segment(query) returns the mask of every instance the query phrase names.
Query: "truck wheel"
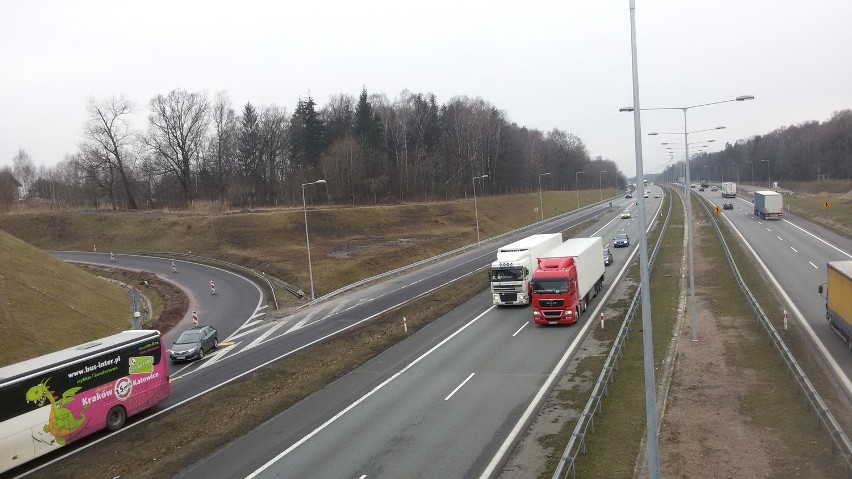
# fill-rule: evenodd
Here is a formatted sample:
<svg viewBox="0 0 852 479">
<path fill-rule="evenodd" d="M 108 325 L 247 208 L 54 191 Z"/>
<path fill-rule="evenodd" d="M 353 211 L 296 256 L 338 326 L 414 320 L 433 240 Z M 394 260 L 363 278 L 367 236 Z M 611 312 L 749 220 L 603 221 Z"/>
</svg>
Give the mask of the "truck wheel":
<svg viewBox="0 0 852 479">
<path fill-rule="evenodd" d="M 121 406 L 116 406 L 112 407 L 107 414 L 106 426 L 109 431 L 115 431 L 120 429 L 124 426 L 127 416 L 125 409 Z"/>
</svg>

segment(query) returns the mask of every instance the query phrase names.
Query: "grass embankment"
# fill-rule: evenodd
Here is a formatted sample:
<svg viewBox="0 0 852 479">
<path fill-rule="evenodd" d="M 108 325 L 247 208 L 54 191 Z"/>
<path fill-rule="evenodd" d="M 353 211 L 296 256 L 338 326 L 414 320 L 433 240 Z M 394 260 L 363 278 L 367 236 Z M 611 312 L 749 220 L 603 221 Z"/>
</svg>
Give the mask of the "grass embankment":
<svg viewBox="0 0 852 479">
<path fill-rule="evenodd" d="M 58 260 L 12 236 L 0 231 L 0 352 L 0 367 L 72 346 L 127 329 L 130 315 L 126 290 L 89 274 L 74 266 Z"/>
<path fill-rule="evenodd" d="M 280 209 L 212 215 L 153 211 L 139 212 L 118 212 L 24 213 L 0 215 L 0 228 L 42 249 L 91 251 L 95 244 L 100 251 L 128 253 L 167 251 L 207 256 L 262 270 L 306 291 L 311 290 L 308 275 L 304 218 L 302 208 Z M 356 281 L 474 242 L 476 237 L 473 202 L 469 200 L 385 206 L 355 207 L 329 207 L 317 205 L 308 212 L 314 280 L 317 296 Z M 538 192 L 499 196 L 477 196 L 481 238 L 487 238 L 540 220 Z M 545 191 L 543 197 L 545 219 L 577 208 L 577 199 L 575 191 Z M 597 190 L 579 191 L 580 205 L 586 205 L 599 201 L 602 193 Z M 614 194 L 614 190 L 604 190 L 603 197 Z"/>
</svg>

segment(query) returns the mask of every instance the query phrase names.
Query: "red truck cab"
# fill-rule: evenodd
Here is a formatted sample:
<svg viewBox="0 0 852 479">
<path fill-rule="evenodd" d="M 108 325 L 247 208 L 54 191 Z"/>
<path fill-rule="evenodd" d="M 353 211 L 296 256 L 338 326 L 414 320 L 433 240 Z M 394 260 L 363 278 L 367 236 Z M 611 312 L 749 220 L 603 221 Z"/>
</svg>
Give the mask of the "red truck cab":
<svg viewBox="0 0 852 479">
<path fill-rule="evenodd" d="M 558 257 L 554 258 L 541 258 L 531 281 L 533 313 L 534 322 L 541 325 L 552 324 L 572 324 L 576 323 L 580 313 L 576 264 L 573 257 Z"/>
</svg>

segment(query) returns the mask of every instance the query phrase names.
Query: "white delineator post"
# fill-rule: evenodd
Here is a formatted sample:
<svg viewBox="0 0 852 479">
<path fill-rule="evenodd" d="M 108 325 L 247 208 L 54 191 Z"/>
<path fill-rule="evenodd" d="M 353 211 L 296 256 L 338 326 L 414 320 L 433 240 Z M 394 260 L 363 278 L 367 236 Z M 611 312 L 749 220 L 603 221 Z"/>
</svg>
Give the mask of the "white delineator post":
<svg viewBox="0 0 852 479">
<path fill-rule="evenodd" d="M 171 265 L 172 271 L 173 273 L 177 273 L 175 261 L 171 261 Z"/>
<path fill-rule="evenodd" d="M 215 295 L 216 293 L 215 284 L 213 280 L 210 281 L 211 295 Z"/>
<path fill-rule="evenodd" d="M 194 325 L 197 326 L 198 326 L 198 315 L 196 311 L 192 311 L 192 320 Z"/>
<path fill-rule="evenodd" d="M 786 331 L 788 328 L 788 313 L 785 309 L 784 311 L 783 318 L 783 322 L 784 330 Z"/>
<path fill-rule="evenodd" d="M 404 332 L 408 333 L 407 324 L 407 318 L 405 317 L 403 317 L 403 320 Z"/>
<path fill-rule="evenodd" d="M 601 328 L 604 329 L 605 327 L 605 316 L 603 312 L 602 312 L 600 316 L 600 318 Z"/>
<path fill-rule="evenodd" d="M 110 252 L 110 262 L 115 262 L 115 258 L 113 252 Z"/>
</svg>

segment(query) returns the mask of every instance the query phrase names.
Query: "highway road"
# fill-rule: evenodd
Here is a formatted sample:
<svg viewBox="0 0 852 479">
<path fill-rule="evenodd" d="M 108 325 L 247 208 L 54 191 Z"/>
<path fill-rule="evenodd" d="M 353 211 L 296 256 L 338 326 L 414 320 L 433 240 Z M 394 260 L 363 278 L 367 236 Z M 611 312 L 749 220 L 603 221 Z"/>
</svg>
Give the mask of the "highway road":
<svg viewBox="0 0 852 479">
<path fill-rule="evenodd" d="M 611 219 L 634 200 L 615 199 L 611 209 L 606 202 L 556 217 L 501 237 L 484 241 L 458 254 L 369 286 L 356 289 L 346 294 L 313 303 L 292 315 L 282 318 L 276 318 L 264 313 L 263 304 L 256 308 L 257 292 L 246 293 L 247 303 L 238 310 L 223 315 L 233 319 L 221 328 L 228 337 L 223 340 L 230 344 L 198 361 L 180 369 L 172 377 L 172 397 L 146 412 L 131 419 L 125 430 L 247 375 L 260 368 L 331 336 L 345 331 L 412 299 L 440 288 L 456 279 L 483 269 L 493 261 L 498 247 L 531 234 L 559 232 L 581 222 L 604 216 Z M 172 275 L 169 262 L 158 258 L 118 256 L 115 265 L 155 272 L 166 277 Z M 112 436 L 105 434 L 37 462 L 29 471 L 37 470 L 65 458 L 81 448 L 92 447 Z M 199 272 L 197 283 L 191 286 L 193 300 L 200 301 L 209 294 L 209 280 L 206 272 Z M 236 301 L 236 296 L 223 294 L 229 290 L 228 280 L 217 279 L 217 300 L 225 298 Z M 303 419 L 310 428 L 324 422 L 322 410 Z M 94 261 L 89 254 L 76 253 L 66 257 L 70 259 Z M 616 264 L 624 260 L 627 253 L 614 250 Z M 108 255 L 102 253 L 96 261 L 110 265 Z M 184 267 L 179 263 L 177 276 L 184 277 Z M 633 220 L 619 220 L 619 229 Z M 330 405 L 342 404 L 338 399 L 323 403 Z M 358 385 L 359 391 L 369 391 L 368 385 Z M 206 319 L 211 311 L 200 307 Z M 227 323 L 217 318 L 217 326 Z"/>
<path fill-rule="evenodd" d="M 799 316 L 804 326 L 810 333 L 829 364 L 844 384 L 848 395 L 852 396 L 852 355 L 844 343 L 830 328 L 825 315 L 825 300 L 817 291 L 818 286 L 826 282 L 826 262 L 852 259 L 852 241 L 786 212 L 782 220 L 764 220 L 754 215 L 752 202 L 744 198 L 729 199 L 734 205 L 734 210 L 723 210 L 723 214 L 740 233 L 779 284 L 789 303 L 787 307 L 793 315 Z M 720 207 L 723 202 L 720 192 L 712 192 L 708 189 L 699 193 Z"/>
<path fill-rule="evenodd" d="M 599 313 L 599 308 L 636 248 L 634 243 L 631 248 L 613 249 L 615 262 L 607 271 L 604 289 L 578 324 L 568 327 L 538 327 L 531 323 L 531 308 L 494 308 L 487 290 L 343 378 L 287 410 L 245 436 L 235 440 L 181 473 L 178 477 L 234 478 L 239 477 L 473 477 L 498 467 L 518 425 L 523 424 L 550 384 L 576 349 L 579 336 Z M 637 239 L 638 220 L 617 218 L 623 208 L 634 200 L 616 202 L 614 210 L 576 236 L 602 235 L 607 242 L 622 230 Z M 494 260 L 497 245 L 491 245 L 478 261 L 480 268 Z M 652 215 L 656 214 L 661 200 L 647 199 Z M 386 288 L 404 287 L 404 280 Z M 514 238 L 504 238 L 499 244 L 510 243 Z M 549 226 L 546 231 L 560 231 Z"/>
</svg>

